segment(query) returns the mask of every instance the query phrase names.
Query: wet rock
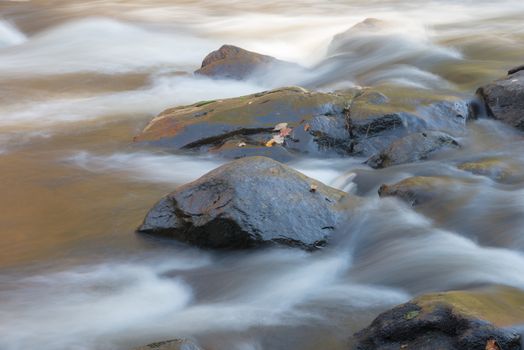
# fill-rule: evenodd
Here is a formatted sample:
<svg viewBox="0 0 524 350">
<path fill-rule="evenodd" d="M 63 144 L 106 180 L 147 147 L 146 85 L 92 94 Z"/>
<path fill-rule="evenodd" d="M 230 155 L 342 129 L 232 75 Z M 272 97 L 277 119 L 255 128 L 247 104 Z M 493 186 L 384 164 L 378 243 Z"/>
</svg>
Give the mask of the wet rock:
<svg viewBox="0 0 524 350">
<path fill-rule="evenodd" d="M 485 158 L 480 160 L 462 163 L 457 166 L 459 169 L 470 172 L 474 174 L 488 177 L 496 181 L 504 182 L 510 180 L 520 170 L 514 165 L 510 164 L 503 159 L 499 158 Z"/>
<path fill-rule="evenodd" d="M 173 339 L 175 340 L 170 340 L 153 343 L 134 349 L 137 350 L 203 350 L 192 341 L 184 339 Z"/>
<path fill-rule="evenodd" d="M 434 130 L 464 130 L 468 106 L 455 100 L 443 101 L 438 97 L 419 94 L 418 98 L 407 101 L 402 97 L 391 98 L 375 89 L 350 89 L 329 93 L 315 92 L 296 87 L 288 87 L 235 98 L 201 102 L 191 105 L 168 109 L 152 120 L 146 128 L 134 139 L 138 142 L 145 142 L 173 150 L 192 150 L 202 152 L 215 152 L 229 158 L 257 155 L 268 156 L 281 161 L 288 161 L 298 154 L 307 154 L 319 156 L 332 155 L 349 155 L 370 156 L 384 149 L 396 140 L 411 133 L 430 128 Z M 265 144 L 278 133 L 273 130 L 275 125 L 283 122 L 287 123 L 292 132 L 284 138 L 284 142 L 268 149 Z M 233 147 L 240 144 L 246 147 Z"/>
<path fill-rule="evenodd" d="M 524 130 L 524 71 L 519 67 L 509 72 L 514 72 L 505 78 L 497 80 L 478 89 L 477 93 L 484 102 L 488 115 L 494 118 L 512 126 L 520 130 Z"/>
<path fill-rule="evenodd" d="M 363 32 L 366 33 L 378 33 L 392 27 L 391 24 L 387 21 L 375 18 L 367 18 L 364 20 L 356 24 L 345 31 L 335 35 L 329 45 L 328 50 L 328 55 L 332 55 L 338 53 L 349 51 L 347 47 L 345 47 L 355 36 Z M 352 50 L 352 47 L 348 48 Z"/>
<path fill-rule="evenodd" d="M 461 180 L 447 177 L 433 176 L 415 176 L 403 180 L 395 184 L 389 185 L 383 184 L 378 191 L 380 197 L 395 196 L 405 201 L 414 206 L 422 204 L 432 200 L 442 195 L 443 194 L 453 192 L 455 186 L 460 186 L 465 183 Z"/>
<path fill-rule="evenodd" d="M 307 124 L 316 116 L 335 116 L 344 119 L 343 111 L 357 91 L 348 91 L 337 93 L 327 93 L 313 92 L 297 87 L 288 87 L 235 98 L 211 101 L 203 101 L 192 105 L 168 109 L 152 120 L 142 132 L 134 138 L 137 142 L 147 142 L 177 150 L 185 149 L 206 152 L 211 148 L 215 151 L 226 150 L 226 154 L 232 154 L 236 157 L 252 155 L 259 149 L 258 155 L 273 156 L 274 151 L 276 160 L 282 153 L 282 147 L 292 152 L 318 152 L 319 148 L 315 140 L 324 136 L 324 131 L 308 128 Z M 285 121 L 292 130 L 282 146 L 267 148 L 265 144 L 275 135 L 274 126 Z M 247 145 L 232 152 L 231 147 L 221 147 L 233 140 Z"/>
<path fill-rule="evenodd" d="M 520 71 L 524 70 L 524 65 L 520 65 L 520 66 L 515 67 L 511 69 L 508 71 L 508 75 L 511 75 Z"/>
<path fill-rule="evenodd" d="M 328 47 L 326 58 L 317 64 L 313 71 L 322 72 L 308 83 L 312 86 L 324 88 L 344 84 L 344 81 L 357 81 L 360 85 L 379 86 L 387 84 L 424 87 L 429 90 L 438 90 L 449 84 L 445 79 L 456 78 L 446 76 L 445 72 L 434 74 L 427 73 L 438 71 L 443 63 L 456 64 L 460 57 L 452 51 L 443 50 L 437 45 L 421 45 L 420 41 L 408 33 L 406 25 L 395 21 L 382 20 L 373 18 L 369 18 L 334 36 Z"/>
<path fill-rule="evenodd" d="M 215 248 L 240 249 L 272 244 L 279 244 L 311 250 L 324 245 L 332 232 L 337 229 L 340 217 L 348 205 L 356 204 L 357 200 L 343 192 L 327 186 L 269 158 L 263 157 L 248 157 L 228 163 L 212 171 L 195 181 L 180 187 L 162 199 L 150 211 L 138 231 L 166 236 L 197 246 Z"/>
<path fill-rule="evenodd" d="M 452 137 L 442 132 L 429 131 L 429 132 L 414 133 L 404 137 L 394 142 L 384 150 L 367 160 L 365 163 L 374 168 L 383 168 L 400 164 L 414 162 L 427 159 L 435 153 L 444 149 L 455 148 L 460 147 L 459 143 Z"/>
<path fill-rule="evenodd" d="M 201 68 L 194 72 L 195 74 L 208 76 L 216 78 L 223 78 L 239 80 L 244 80 L 252 77 L 257 74 L 267 74 L 273 71 L 296 71 L 304 69 L 296 64 L 289 62 L 279 60 L 273 57 L 253 52 L 231 45 L 224 45 L 217 50 L 212 52 L 206 56 L 202 63 Z"/>
<path fill-rule="evenodd" d="M 366 328 L 355 334 L 358 350 L 379 350 L 402 349 L 432 350 L 436 349 L 457 350 L 471 350 L 488 349 L 487 344 L 496 345 L 499 349 L 510 350 L 521 349 L 520 342 L 520 334 L 510 329 L 504 328 L 524 321 L 524 313 L 521 309 L 524 297 L 522 292 L 510 288 L 496 287 L 475 291 L 456 291 L 424 295 L 409 302 L 398 306 L 381 314 Z"/>
</svg>

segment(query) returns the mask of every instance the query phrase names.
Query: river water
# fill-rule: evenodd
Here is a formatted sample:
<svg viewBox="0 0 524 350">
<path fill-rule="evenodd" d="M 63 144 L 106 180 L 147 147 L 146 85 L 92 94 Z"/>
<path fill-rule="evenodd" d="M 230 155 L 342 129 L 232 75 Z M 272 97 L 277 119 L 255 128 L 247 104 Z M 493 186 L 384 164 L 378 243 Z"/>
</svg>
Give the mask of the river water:
<svg viewBox="0 0 524 350">
<path fill-rule="evenodd" d="M 431 161 L 374 171 L 361 164 L 363 159 L 306 159 L 290 164 L 310 176 L 365 198 L 362 206 L 328 249 L 312 254 L 288 249 L 219 253 L 194 249 L 175 243 L 136 235 L 134 231 L 152 204 L 164 194 L 218 166 L 223 160 L 209 156 L 179 155 L 134 144 L 131 138 L 164 108 L 204 100 L 242 95 L 274 87 L 275 83 L 216 81 L 184 74 L 196 69 L 205 55 L 226 42 L 315 68 L 329 53 L 331 37 L 371 16 L 389 22 L 378 34 L 362 35 L 349 42 L 359 54 L 347 57 L 331 57 L 336 66 L 319 69 L 310 77 L 288 77 L 278 84 L 304 84 L 326 90 L 353 85 L 395 84 L 423 89 L 441 88 L 459 95 L 472 96 L 477 86 L 503 75 L 508 68 L 524 63 L 524 1 L 481 1 L 332 0 L 268 1 L 141 1 L 38 0 L 0 2 L 0 288 L 0 349 L 80 350 L 89 349 L 129 349 L 142 344 L 177 337 L 192 337 L 205 347 L 218 350 L 347 349 L 350 335 L 365 326 L 381 311 L 421 293 L 498 283 L 524 289 L 524 142 L 522 135 L 493 120 L 479 119 L 458 136 L 464 147 Z M 377 190 L 382 183 L 391 183 L 412 175 L 443 175 L 460 179 L 442 202 L 415 210 L 395 199 L 378 199 Z M 456 169 L 458 162 L 496 156 L 517 174 L 504 184 Z"/>
</svg>

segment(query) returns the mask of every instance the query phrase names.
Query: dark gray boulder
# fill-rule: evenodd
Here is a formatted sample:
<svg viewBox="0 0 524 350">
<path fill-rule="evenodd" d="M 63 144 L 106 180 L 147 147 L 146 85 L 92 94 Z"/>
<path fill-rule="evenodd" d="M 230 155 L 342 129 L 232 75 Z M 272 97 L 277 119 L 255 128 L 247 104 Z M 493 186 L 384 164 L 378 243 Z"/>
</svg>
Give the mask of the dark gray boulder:
<svg viewBox="0 0 524 350">
<path fill-rule="evenodd" d="M 514 350 L 521 349 L 520 342 L 520 336 L 514 331 L 504 327 L 521 322 L 523 316 L 519 309 L 522 301 L 522 293 L 516 290 L 508 288 L 492 288 L 487 290 L 475 291 L 457 291 L 424 295 L 381 314 L 366 328 L 354 335 L 357 342 L 356 349 L 361 350 L 391 350 L 406 349 L 429 350 L 441 349 L 450 350 L 474 350 L 495 349 Z"/>
<path fill-rule="evenodd" d="M 456 148 L 460 147 L 459 143 L 452 137 L 445 133 L 432 131 L 410 134 L 394 142 L 380 153 L 376 154 L 367 160 L 366 163 L 373 168 L 383 168 L 400 164 L 414 162 L 426 159 L 437 152 L 447 148 Z"/>
<path fill-rule="evenodd" d="M 477 93 L 484 102 L 486 109 L 488 115 L 520 130 L 524 130 L 524 71 L 522 67 L 518 67 L 509 71 L 510 75 L 505 78 L 497 80 L 478 89 Z"/>
<path fill-rule="evenodd" d="M 173 339 L 175 340 L 170 340 L 152 343 L 135 349 L 136 350 L 202 350 L 201 348 L 191 341 L 186 339 Z"/>
<path fill-rule="evenodd" d="M 337 229 L 346 203 L 356 203 L 356 199 L 339 190 L 327 186 L 296 171 L 285 165 L 266 157 L 247 157 L 226 164 L 212 171 L 193 182 L 180 187 L 159 201 L 150 211 L 138 231 L 166 236 L 200 247 L 239 249 L 277 243 L 312 250 L 325 244 L 331 233 Z"/>
<path fill-rule="evenodd" d="M 510 75 L 518 72 L 524 70 L 524 65 L 520 65 L 520 66 L 515 67 L 511 69 L 508 71 L 508 75 Z"/>
</svg>

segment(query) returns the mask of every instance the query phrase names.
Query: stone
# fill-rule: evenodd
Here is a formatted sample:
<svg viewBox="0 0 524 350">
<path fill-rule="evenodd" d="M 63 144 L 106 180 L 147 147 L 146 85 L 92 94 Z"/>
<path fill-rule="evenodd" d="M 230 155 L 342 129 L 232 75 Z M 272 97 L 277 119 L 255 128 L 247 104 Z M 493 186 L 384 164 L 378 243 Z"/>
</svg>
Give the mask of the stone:
<svg viewBox="0 0 524 350">
<path fill-rule="evenodd" d="M 450 135 L 440 132 L 432 131 L 411 134 L 393 142 L 389 147 L 368 159 L 365 163 L 374 168 L 383 168 L 395 165 L 414 162 L 427 159 L 434 154 L 445 149 L 456 148 L 460 147 L 459 143 Z"/>
<path fill-rule="evenodd" d="M 251 78 L 258 74 L 267 74 L 271 72 L 299 71 L 304 69 L 295 63 L 283 61 L 270 56 L 264 55 L 250 51 L 231 45 L 224 45 L 217 50 L 212 52 L 205 57 L 202 63 L 201 68 L 195 71 L 195 75 L 202 75 L 217 78 L 221 78 L 239 80 L 243 80 Z"/>
<path fill-rule="evenodd" d="M 461 180 L 442 176 L 414 176 L 403 180 L 397 183 L 390 185 L 383 184 L 378 191 L 380 197 L 385 197 L 392 196 L 397 197 L 414 206 L 426 203 L 446 193 L 450 193 L 454 191 L 455 187 L 462 186 L 465 182 Z"/>
<path fill-rule="evenodd" d="M 514 69 L 512 74 L 504 78 L 497 80 L 478 89 L 477 94 L 483 101 L 485 105 L 487 114 L 493 118 L 501 121 L 524 132 L 524 71 L 520 69 Z"/>
<path fill-rule="evenodd" d="M 278 244 L 310 250 L 314 250 L 326 244 L 331 234 L 337 230 L 342 215 L 347 216 L 351 207 L 359 203 L 358 199 L 343 192 L 325 185 L 298 172 L 285 165 L 266 157 L 246 157 L 226 164 L 212 171 L 193 182 L 180 187 L 160 200 L 149 212 L 138 231 L 152 234 L 165 236 L 200 247 L 231 249 L 240 249 Z"/>
<path fill-rule="evenodd" d="M 358 332 L 354 336 L 357 342 L 356 349 L 361 350 L 379 350 L 406 349 L 429 350 L 439 349 L 454 350 L 471 350 L 486 349 L 487 344 L 497 344 L 501 350 L 520 350 L 520 334 L 508 327 L 524 322 L 524 312 L 522 308 L 524 301 L 524 295 L 521 291 L 506 287 L 492 287 L 472 291 L 454 291 L 424 295 L 396 307 L 381 314 L 366 328 Z"/>
</svg>

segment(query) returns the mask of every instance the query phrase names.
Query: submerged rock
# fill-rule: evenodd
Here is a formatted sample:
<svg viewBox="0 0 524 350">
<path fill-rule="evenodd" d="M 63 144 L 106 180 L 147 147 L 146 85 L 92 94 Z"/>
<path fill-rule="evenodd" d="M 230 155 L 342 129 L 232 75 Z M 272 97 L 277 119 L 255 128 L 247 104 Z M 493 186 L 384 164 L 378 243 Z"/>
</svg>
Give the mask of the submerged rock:
<svg viewBox="0 0 524 350">
<path fill-rule="evenodd" d="M 410 177 L 395 184 L 389 185 L 383 184 L 378 191 L 380 197 L 395 196 L 405 201 L 414 206 L 422 204 L 432 200 L 444 194 L 453 192 L 455 186 L 462 186 L 465 181 L 442 176 L 417 176 L 413 177 Z"/>
<path fill-rule="evenodd" d="M 453 138 L 445 133 L 432 131 L 433 132 L 424 132 L 411 134 L 400 139 L 394 142 L 384 150 L 367 160 L 365 163 L 374 168 L 383 168 L 400 164 L 413 162 L 426 159 L 437 152 L 447 148 L 456 148 L 460 147 L 459 143 Z"/>
<path fill-rule="evenodd" d="M 519 169 L 514 165 L 509 163 L 503 159 L 499 158 L 495 158 L 486 158 L 475 161 L 465 162 L 458 165 L 457 167 L 462 170 L 470 172 L 476 175 L 480 175 L 488 177 L 496 181 L 504 182 L 510 180 L 517 174 L 515 173 L 520 173 Z"/>
<path fill-rule="evenodd" d="M 520 291 L 511 288 L 493 287 L 488 289 L 473 291 L 456 291 L 424 295 L 392 309 L 381 314 L 366 328 L 355 334 L 358 350 L 381 350 L 406 349 L 429 350 L 439 349 L 454 350 L 482 350 L 487 349 L 514 350 L 521 349 L 520 342 L 520 334 L 510 329 L 502 328 L 524 322 L 524 314 L 522 307 L 524 300 L 524 294 Z"/>
<path fill-rule="evenodd" d="M 201 348 L 191 341 L 184 339 L 173 339 L 175 340 L 170 340 L 152 343 L 135 349 L 136 350 L 202 350 Z"/>
<path fill-rule="evenodd" d="M 505 78 L 497 80 L 478 89 L 477 94 L 481 97 L 485 104 L 488 115 L 507 124 L 524 131 L 524 72 L 520 66 L 510 71 L 510 75 Z"/>
<path fill-rule="evenodd" d="M 350 51 L 354 48 L 347 43 L 354 39 L 355 36 L 361 34 L 362 32 L 367 33 L 379 33 L 382 31 L 386 31 L 391 28 L 392 24 L 387 21 L 375 18 L 367 18 L 362 21 L 347 29 L 346 31 L 336 34 L 333 38 L 328 47 L 328 55 L 340 54 L 345 52 Z M 349 48 L 344 46 L 350 46 Z"/>
<path fill-rule="evenodd" d="M 194 72 L 195 74 L 208 76 L 216 78 L 225 78 L 229 79 L 242 80 L 250 78 L 257 74 L 267 74 L 273 71 L 302 70 L 303 68 L 296 64 L 280 60 L 273 57 L 253 52 L 231 45 L 224 45 L 217 50 L 212 52 L 206 56 L 202 63 L 201 68 Z"/>
<path fill-rule="evenodd" d="M 357 204 L 356 198 L 351 197 L 344 192 L 327 186 L 269 158 L 263 157 L 248 157 L 228 163 L 212 171 L 195 181 L 180 187 L 159 201 L 150 211 L 138 231 L 171 237 L 183 242 L 202 247 L 238 249 L 277 243 L 312 250 L 324 245 L 333 231 L 337 229 L 340 217 L 346 204 Z"/>
</svg>

